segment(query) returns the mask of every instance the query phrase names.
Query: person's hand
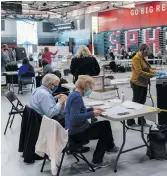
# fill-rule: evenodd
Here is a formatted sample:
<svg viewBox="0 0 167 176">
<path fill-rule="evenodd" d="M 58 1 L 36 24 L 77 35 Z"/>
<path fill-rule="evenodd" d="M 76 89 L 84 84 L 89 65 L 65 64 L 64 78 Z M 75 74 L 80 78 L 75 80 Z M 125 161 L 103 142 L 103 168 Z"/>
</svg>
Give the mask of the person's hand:
<svg viewBox="0 0 167 176">
<path fill-rule="evenodd" d="M 103 112 L 106 111 L 102 108 L 94 108 L 93 106 L 93 110 L 101 110 L 99 111 Z"/>
<path fill-rule="evenodd" d="M 101 111 L 99 110 L 94 110 L 93 112 L 95 117 L 99 116 L 101 113 Z"/>
<path fill-rule="evenodd" d="M 43 71 L 43 68 L 40 68 L 36 71 L 39 73 Z"/>
<path fill-rule="evenodd" d="M 160 76 L 159 73 L 157 73 L 152 76 L 154 77 L 159 77 Z"/>
<path fill-rule="evenodd" d="M 68 96 L 64 94 L 60 94 L 53 97 L 56 99 L 60 99 L 62 96 L 66 96 L 66 97 Z"/>
<path fill-rule="evenodd" d="M 58 103 L 62 104 L 62 105 L 66 102 L 67 98 L 67 97 L 68 96 L 64 95 L 62 96 L 58 99 Z"/>
<path fill-rule="evenodd" d="M 166 74 L 162 72 L 159 72 L 159 76 L 165 76 Z"/>
</svg>

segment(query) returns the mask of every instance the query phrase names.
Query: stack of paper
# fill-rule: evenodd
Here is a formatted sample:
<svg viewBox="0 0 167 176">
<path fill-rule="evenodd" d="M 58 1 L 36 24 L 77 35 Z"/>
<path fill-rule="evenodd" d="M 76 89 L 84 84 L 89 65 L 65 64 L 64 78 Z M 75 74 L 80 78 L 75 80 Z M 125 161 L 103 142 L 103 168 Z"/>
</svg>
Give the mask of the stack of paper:
<svg viewBox="0 0 167 176">
<path fill-rule="evenodd" d="M 103 105 L 105 103 L 102 101 L 91 101 L 89 102 L 85 102 L 85 106 L 94 106 Z"/>
</svg>

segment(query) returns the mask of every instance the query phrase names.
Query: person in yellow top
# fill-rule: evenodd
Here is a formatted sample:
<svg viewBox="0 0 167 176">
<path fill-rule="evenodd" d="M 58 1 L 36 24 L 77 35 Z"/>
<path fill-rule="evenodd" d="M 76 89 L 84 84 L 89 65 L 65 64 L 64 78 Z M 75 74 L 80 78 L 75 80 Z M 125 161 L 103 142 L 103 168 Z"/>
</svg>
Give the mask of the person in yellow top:
<svg viewBox="0 0 167 176">
<path fill-rule="evenodd" d="M 139 49 L 139 50 L 132 60 L 132 75 L 130 83 L 131 83 L 131 87 L 133 91 L 133 100 L 131 101 L 136 102 L 141 104 L 145 104 L 147 95 L 147 88 L 150 83 L 150 78 L 156 76 L 160 76 L 165 73 L 158 73 L 153 69 L 151 67 L 145 58 L 149 55 L 149 46 L 146 44 L 140 44 Z M 143 122 L 146 126 L 146 120 L 143 118 L 145 117 L 139 117 L 138 120 L 138 125 L 136 124 L 134 119 L 127 120 L 127 125 L 135 127 L 136 126 L 141 125 L 142 120 L 145 122 Z"/>
</svg>

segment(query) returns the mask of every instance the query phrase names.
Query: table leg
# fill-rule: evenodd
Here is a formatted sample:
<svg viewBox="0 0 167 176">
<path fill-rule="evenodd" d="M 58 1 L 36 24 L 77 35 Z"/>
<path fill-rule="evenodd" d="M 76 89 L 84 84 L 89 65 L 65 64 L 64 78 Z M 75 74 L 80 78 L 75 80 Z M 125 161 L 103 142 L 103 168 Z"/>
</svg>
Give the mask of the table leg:
<svg viewBox="0 0 167 176">
<path fill-rule="evenodd" d="M 149 86 L 149 90 L 148 88 L 149 94 L 149 98 L 150 98 L 152 103 L 152 107 L 154 107 L 154 103 L 151 93 L 150 84 Z"/>
<path fill-rule="evenodd" d="M 144 117 L 142 117 L 141 122 L 141 136 L 144 143 L 148 150 L 150 149 L 146 140 L 145 141 L 144 132 Z"/>
<path fill-rule="evenodd" d="M 123 142 L 118 154 L 116 159 L 114 168 L 114 172 L 117 172 L 117 164 L 119 159 L 124 147 L 126 140 L 126 128 L 125 121 L 122 122 L 123 126 Z"/>
</svg>

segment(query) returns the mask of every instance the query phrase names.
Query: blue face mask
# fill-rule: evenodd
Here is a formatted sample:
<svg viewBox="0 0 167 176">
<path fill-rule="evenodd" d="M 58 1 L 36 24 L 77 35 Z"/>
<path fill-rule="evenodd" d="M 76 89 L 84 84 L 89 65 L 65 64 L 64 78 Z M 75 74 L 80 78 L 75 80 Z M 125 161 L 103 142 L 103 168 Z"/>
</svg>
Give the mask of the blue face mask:
<svg viewBox="0 0 167 176">
<path fill-rule="evenodd" d="M 55 93 L 58 88 L 58 86 L 57 86 L 52 90 L 52 94 Z"/>
<path fill-rule="evenodd" d="M 85 90 L 83 96 L 89 96 L 92 92 L 93 91 L 89 88 L 90 89 Z"/>
</svg>

